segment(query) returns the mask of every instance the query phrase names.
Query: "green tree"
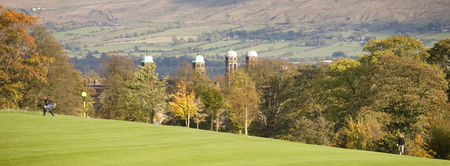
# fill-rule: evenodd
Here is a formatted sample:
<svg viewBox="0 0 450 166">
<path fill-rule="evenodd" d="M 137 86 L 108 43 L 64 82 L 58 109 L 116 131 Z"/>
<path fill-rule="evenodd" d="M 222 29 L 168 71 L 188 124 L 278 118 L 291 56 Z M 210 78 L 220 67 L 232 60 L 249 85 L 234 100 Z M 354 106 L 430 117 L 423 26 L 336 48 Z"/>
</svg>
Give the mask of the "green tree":
<svg viewBox="0 0 450 166">
<path fill-rule="evenodd" d="M 220 119 L 220 115 L 224 112 L 220 110 L 224 107 L 224 98 L 222 92 L 217 87 L 213 86 L 207 86 L 201 93 L 201 100 L 204 106 L 204 108 L 209 115 L 210 116 L 211 124 L 210 129 L 213 130 L 214 123 L 213 125 L 214 119 L 216 122 L 216 131 L 220 130 L 219 129 Z"/>
<path fill-rule="evenodd" d="M 132 116 L 127 104 L 130 92 L 130 89 L 126 86 L 131 84 L 132 82 L 135 71 L 136 70 L 133 63 L 131 59 L 126 57 L 115 55 L 107 55 L 108 60 L 103 62 L 104 68 L 102 72 L 103 78 L 103 83 L 105 87 L 103 92 L 100 98 L 100 105 L 101 103 L 99 114 L 98 116 L 102 118 L 113 119 L 128 120 L 132 120 Z"/>
<path fill-rule="evenodd" d="M 294 80 L 293 78 L 296 68 L 295 66 L 285 61 L 279 60 L 258 60 L 258 62 L 248 66 L 247 72 L 249 76 L 255 84 L 257 90 L 261 96 L 260 98 L 261 100 L 259 108 L 263 116 L 262 122 L 263 126 L 259 132 L 254 134 L 269 137 L 273 137 L 281 133 L 278 125 L 283 115 L 282 112 L 281 105 L 286 101 L 292 97 L 291 92 L 293 85 Z"/>
<path fill-rule="evenodd" d="M 345 59 L 341 58 L 337 62 L 330 65 L 327 70 L 326 76 L 319 80 L 315 86 L 319 95 L 321 105 L 325 106 L 327 117 L 336 124 L 337 130 L 341 127 L 346 125 L 346 118 L 356 118 L 358 114 L 359 109 L 365 97 L 361 91 L 360 85 L 360 81 L 361 77 L 364 73 L 364 67 L 357 61 L 349 59 Z"/>
<path fill-rule="evenodd" d="M 132 118 L 138 121 L 146 121 L 143 119 L 148 119 L 146 120 L 153 124 L 156 112 L 160 108 L 164 108 L 166 104 L 165 100 L 167 99 L 166 89 L 165 87 L 167 83 L 165 79 L 159 80 L 158 75 L 155 71 L 156 67 L 154 63 L 146 65 L 140 67 L 140 70 L 135 73 L 133 81 L 128 87 L 130 90 L 128 96 L 128 104 L 129 108 L 132 112 Z"/>
<path fill-rule="evenodd" d="M 289 128 L 289 132 L 286 136 L 281 138 L 283 138 L 292 141 L 298 141 L 310 144 L 329 145 L 333 134 L 333 124 L 328 121 L 323 117 L 317 117 L 316 119 L 312 120 L 304 116 L 301 117 L 296 119 L 293 124 Z"/>
<path fill-rule="evenodd" d="M 317 86 L 319 80 L 326 76 L 327 65 L 320 64 L 318 65 L 301 65 L 293 77 L 293 86 L 286 89 L 288 98 L 280 105 L 281 109 L 279 117 L 280 118 L 275 125 L 279 133 L 276 137 L 290 140 L 315 143 L 319 144 L 328 142 L 321 139 L 311 142 L 312 138 L 307 140 L 305 136 L 309 134 L 308 132 L 300 132 L 297 130 L 308 131 L 312 131 L 309 129 L 321 129 L 328 130 L 323 127 L 316 128 L 319 126 L 326 126 L 331 123 L 326 118 L 324 111 L 325 109 L 325 105 L 321 104 L 319 96 L 319 90 L 314 86 Z M 324 135 L 315 135 L 314 138 L 325 138 L 330 136 L 326 134 Z M 319 130 L 314 134 L 321 134 L 327 132 L 320 132 L 323 130 Z M 317 127 L 314 123 L 316 122 L 320 122 Z M 319 118 L 325 118 L 323 122 Z"/>
<path fill-rule="evenodd" d="M 430 50 L 429 48 L 428 52 L 430 56 L 427 60 L 428 64 L 433 64 L 438 66 L 441 67 L 446 75 L 445 77 L 449 86 L 447 93 L 448 98 L 450 98 L 450 38 L 449 38 L 438 41 L 439 42 L 435 43 L 434 45 Z"/>
<path fill-rule="evenodd" d="M 245 135 L 248 135 L 248 128 L 251 124 L 253 120 L 259 116 L 260 114 L 258 107 L 259 101 L 259 95 L 253 82 L 245 72 L 241 70 L 239 70 L 231 74 L 229 87 L 227 90 L 227 102 L 231 108 L 229 111 L 230 118 L 233 122 L 238 128 L 241 134 L 242 129 L 246 130 L 245 131 Z"/>
<path fill-rule="evenodd" d="M 428 63 L 433 64 L 435 64 L 447 71 L 450 70 L 450 64 L 449 59 L 450 61 L 450 38 L 446 38 L 448 39 L 443 39 L 434 44 L 434 45 L 430 50 L 429 48 L 428 52 L 430 55 L 431 56 L 427 59 Z"/>
<path fill-rule="evenodd" d="M 450 142 L 447 140 L 450 140 L 450 121 L 448 117 L 450 115 L 448 114 L 447 113 L 447 117 L 443 119 L 437 120 L 433 120 L 428 128 L 427 133 L 429 137 L 425 139 L 426 143 L 425 148 L 432 152 L 430 154 L 436 158 L 450 160 Z"/>
<path fill-rule="evenodd" d="M 416 61 L 426 61 L 429 56 L 429 55 L 426 50 L 423 46 L 422 43 L 411 37 L 396 36 L 392 36 L 392 37 L 382 40 L 372 40 L 368 41 L 366 45 L 364 46 L 363 51 L 369 52 L 371 56 L 381 52 L 391 52 L 395 55 L 401 57 L 407 57 L 412 59 Z"/>
<path fill-rule="evenodd" d="M 386 131 L 394 132 L 398 131 L 414 137 L 416 133 L 423 130 L 424 125 L 427 119 L 439 116 L 445 113 L 445 106 L 447 99 L 445 92 L 448 88 L 447 83 L 443 77 L 442 71 L 426 64 L 415 62 L 409 58 L 396 56 L 391 53 L 377 55 L 378 56 L 370 62 L 370 66 L 366 75 L 362 81 L 368 83 L 361 89 L 368 89 L 370 92 L 367 105 L 364 109 L 373 110 L 389 114 L 383 120 L 385 125 Z"/>
</svg>

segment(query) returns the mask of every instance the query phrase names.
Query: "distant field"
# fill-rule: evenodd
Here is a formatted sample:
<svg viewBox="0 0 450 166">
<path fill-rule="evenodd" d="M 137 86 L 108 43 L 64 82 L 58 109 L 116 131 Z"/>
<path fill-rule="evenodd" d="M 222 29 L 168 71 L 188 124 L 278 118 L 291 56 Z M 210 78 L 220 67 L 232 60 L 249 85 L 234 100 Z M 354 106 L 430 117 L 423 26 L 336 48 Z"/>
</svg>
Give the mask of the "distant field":
<svg viewBox="0 0 450 166">
<path fill-rule="evenodd" d="M 59 32 L 54 33 L 57 40 L 65 45 L 75 47 L 79 47 L 78 51 L 67 50 L 70 56 L 86 55 L 88 51 L 97 53 L 96 57 L 102 53 L 115 52 L 126 55 L 142 56 L 144 49 L 149 54 L 157 56 L 161 55 L 172 56 L 192 55 L 196 54 L 211 55 L 224 55 L 229 48 L 237 51 L 239 55 L 244 55 L 251 46 L 258 51 L 260 56 L 264 58 L 301 58 L 324 57 L 331 56 L 334 52 L 341 51 L 345 53 L 349 56 L 356 56 L 362 54 L 361 50 L 364 43 L 356 41 L 352 42 L 347 41 L 339 42 L 332 42 L 324 46 L 304 46 L 305 41 L 243 41 L 234 39 L 213 41 L 197 41 L 198 35 L 226 30 L 243 30 L 252 31 L 264 28 L 262 25 L 238 26 L 234 25 L 225 25 L 218 27 L 205 26 L 193 27 L 177 27 L 169 23 L 136 23 L 138 24 L 115 26 L 94 26 Z M 424 41 L 425 47 L 432 47 L 433 43 L 441 39 L 450 38 L 450 32 L 442 33 L 410 34 L 413 37 Z M 382 31 L 378 32 L 370 32 L 365 35 L 377 38 L 375 39 L 383 39 L 397 34 L 392 31 Z M 346 38 L 352 34 L 352 31 L 327 32 L 323 35 L 332 36 L 341 35 Z M 180 41 L 178 44 L 174 45 L 173 37 Z"/>
<path fill-rule="evenodd" d="M 188 129 L 184 127 L 152 125 L 132 122 L 110 120 L 86 119 L 72 116 L 58 115 L 54 117 L 40 115 L 42 113 L 14 111 L 0 111 L 0 165 L 16 166 L 25 165 L 61 165 L 65 166 L 76 165 L 191 165 L 195 166 L 202 165 L 243 165 L 247 166 L 256 165 L 307 165 L 330 166 L 371 166 L 380 165 L 385 166 L 389 165 L 396 166 L 445 166 L 450 165 L 450 161 L 420 158 L 415 157 L 364 151 L 344 149 L 322 146 L 304 144 L 264 138 L 242 136 L 234 134 L 222 133 L 193 129 Z"/>
</svg>

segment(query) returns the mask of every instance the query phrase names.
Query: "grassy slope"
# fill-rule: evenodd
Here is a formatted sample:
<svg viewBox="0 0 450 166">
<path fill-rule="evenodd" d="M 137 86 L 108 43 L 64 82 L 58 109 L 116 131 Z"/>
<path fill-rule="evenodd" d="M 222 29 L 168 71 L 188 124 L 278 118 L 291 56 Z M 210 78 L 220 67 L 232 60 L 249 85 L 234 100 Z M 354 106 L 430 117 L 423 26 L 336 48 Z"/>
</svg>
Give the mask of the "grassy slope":
<svg viewBox="0 0 450 166">
<path fill-rule="evenodd" d="M 429 165 L 450 165 L 449 161 L 427 159 L 371 152 L 343 149 L 321 146 L 303 144 L 263 138 L 241 136 L 233 134 L 219 133 L 180 127 L 147 125 L 149 124 L 108 120 L 86 119 L 70 116 L 57 115 L 56 117 L 47 116 L 43 117 L 40 113 L 32 113 L 12 112 L 0 111 L 0 165 L 147 165 L 347 165 L 394 165 L 398 166 Z"/>
</svg>

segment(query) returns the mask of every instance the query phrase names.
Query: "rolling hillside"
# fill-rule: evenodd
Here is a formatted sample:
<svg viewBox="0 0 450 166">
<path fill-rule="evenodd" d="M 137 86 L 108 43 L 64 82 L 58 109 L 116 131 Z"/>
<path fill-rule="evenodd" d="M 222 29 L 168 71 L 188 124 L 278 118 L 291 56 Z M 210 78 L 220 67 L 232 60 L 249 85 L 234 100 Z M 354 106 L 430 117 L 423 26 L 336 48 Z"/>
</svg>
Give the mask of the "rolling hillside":
<svg viewBox="0 0 450 166">
<path fill-rule="evenodd" d="M 90 21 L 101 22 L 107 22 L 123 24 L 142 22 L 181 22 L 189 26 L 210 25 L 220 26 L 224 24 L 247 25 L 260 25 L 291 22 L 299 26 L 319 26 L 325 24 L 356 24 L 378 22 L 427 23 L 431 22 L 446 23 L 450 22 L 450 1 L 444 0 L 426 0 L 422 1 L 412 0 L 375 0 L 371 1 L 351 0 L 236 0 L 114 0 L 80 0 L 76 1 L 66 0 L 0 0 L 0 3 L 7 7 L 28 9 L 37 8 L 43 9 L 32 13 L 41 17 L 46 22 L 86 22 Z"/>
<path fill-rule="evenodd" d="M 247 137 L 233 134 L 221 133 L 171 126 L 161 126 L 130 122 L 109 120 L 89 119 L 83 119 L 78 117 L 59 115 L 54 117 L 42 115 L 36 112 L 0 111 L 0 165 L 14 166 L 19 165 L 149 165 L 256 165 L 343 165 L 347 166 L 354 165 L 385 165 L 406 166 L 425 165 L 429 166 L 440 165 L 449 165 L 450 161 L 428 159 L 397 155 L 320 146 L 254 137 Z"/>
</svg>

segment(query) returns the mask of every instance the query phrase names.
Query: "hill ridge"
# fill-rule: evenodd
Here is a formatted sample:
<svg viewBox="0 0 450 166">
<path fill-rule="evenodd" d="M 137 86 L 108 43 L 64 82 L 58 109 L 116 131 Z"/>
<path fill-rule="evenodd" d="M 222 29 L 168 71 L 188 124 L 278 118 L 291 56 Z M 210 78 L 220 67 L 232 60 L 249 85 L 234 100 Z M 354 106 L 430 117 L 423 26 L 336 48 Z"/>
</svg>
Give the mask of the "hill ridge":
<svg viewBox="0 0 450 166">
<path fill-rule="evenodd" d="M 187 25 L 212 25 L 231 24 L 248 25 L 273 24 L 291 22 L 300 26 L 304 24 L 311 24 L 319 26 L 325 24 L 362 24 L 376 22 L 396 22 L 417 24 L 430 22 L 446 24 L 450 21 L 450 1 L 442 0 L 425 1 L 407 0 L 398 1 L 394 0 L 375 0 L 371 1 L 349 0 L 323 0 L 319 1 L 309 0 L 271 0 L 267 1 L 251 0 L 172 0 L 168 1 L 156 0 L 136 0 L 132 1 L 114 0 L 103 0 L 89 1 L 85 0 L 75 1 L 60 1 L 28 0 L 20 1 L 0 0 L 0 4 L 4 4 L 6 7 L 30 9 L 34 7 L 44 9 L 34 12 L 34 15 L 38 15 L 46 22 L 54 22 L 58 23 L 74 21 L 79 22 L 86 22 L 90 21 L 114 23 L 153 22 L 181 22 Z M 92 15 L 92 11 L 102 11 L 115 19 L 105 21 L 102 17 L 98 18 Z"/>
</svg>

